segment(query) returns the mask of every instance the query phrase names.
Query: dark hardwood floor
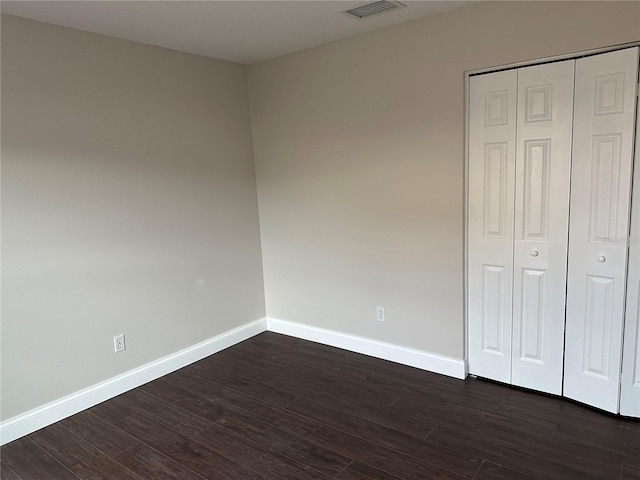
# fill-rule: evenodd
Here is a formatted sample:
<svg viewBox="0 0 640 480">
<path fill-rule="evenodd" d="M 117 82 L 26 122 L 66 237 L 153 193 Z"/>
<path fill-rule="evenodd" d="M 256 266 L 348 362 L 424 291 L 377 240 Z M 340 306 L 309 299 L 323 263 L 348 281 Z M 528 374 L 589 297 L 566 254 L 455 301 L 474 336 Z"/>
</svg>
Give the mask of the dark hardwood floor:
<svg viewBox="0 0 640 480">
<path fill-rule="evenodd" d="M 564 479 L 640 480 L 640 422 L 607 415 L 568 401 L 471 378 L 463 381 L 273 333 L 265 333 L 2 447 L 1 452 L 1 478 L 6 480 L 123 479 L 309 480 L 316 479 L 366 480 L 470 479 L 483 480 Z"/>
</svg>

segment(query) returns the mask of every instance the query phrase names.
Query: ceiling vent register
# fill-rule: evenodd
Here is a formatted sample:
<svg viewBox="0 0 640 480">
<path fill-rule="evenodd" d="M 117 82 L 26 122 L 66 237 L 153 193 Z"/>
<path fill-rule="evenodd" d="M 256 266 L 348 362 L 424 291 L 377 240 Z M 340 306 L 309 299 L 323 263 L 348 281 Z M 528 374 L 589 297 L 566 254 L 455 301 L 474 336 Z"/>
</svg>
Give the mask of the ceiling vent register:
<svg viewBox="0 0 640 480">
<path fill-rule="evenodd" d="M 406 5 L 396 1 L 382 0 L 367 4 L 342 12 L 348 15 L 356 18 L 360 20 L 376 15 L 389 12 L 397 9 L 406 7 Z"/>
</svg>

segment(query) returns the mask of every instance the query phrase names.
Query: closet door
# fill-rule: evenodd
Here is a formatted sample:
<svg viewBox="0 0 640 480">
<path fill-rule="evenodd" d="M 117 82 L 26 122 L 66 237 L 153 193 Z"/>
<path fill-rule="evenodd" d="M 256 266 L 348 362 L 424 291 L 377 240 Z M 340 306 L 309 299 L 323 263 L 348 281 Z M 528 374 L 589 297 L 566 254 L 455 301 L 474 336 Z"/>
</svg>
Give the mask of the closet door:
<svg viewBox="0 0 640 480">
<path fill-rule="evenodd" d="M 570 60 L 518 69 L 517 153 L 516 157 L 513 314 L 512 360 L 512 384 L 559 395 L 562 393 L 567 259 L 571 162 L 571 139 L 573 115 L 574 60 Z"/>
<path fill-rule="evenodd" d="M 514 70 L 472 77 L 470 81 L 469 130 L 468 291 L 469 373 L 510 383 L 511 364 L 514 202 L 517 74 Z"/>
<path fill-rule="evenodd" d="M 629 216 L 638 57 L 638 47 L 576 60 L 576 72 L 571 207 L 567 302 L 564 395 L 611 412 L 618 412 L 627 257 L 627 240 L 629 229 Z"/>
<path fill-rule="evenodd" d="M 634 174 L 631 225 L 631 234 L 629 244 L 629 255 L 626 310 L 623 349 L 623 362 L 621 384 L 620 413 L 623 415 L 640 417 L 640 136 L 637 131 L 640 127 L 640 112 L 637 112 L 635 165 Z"/>
</svg>

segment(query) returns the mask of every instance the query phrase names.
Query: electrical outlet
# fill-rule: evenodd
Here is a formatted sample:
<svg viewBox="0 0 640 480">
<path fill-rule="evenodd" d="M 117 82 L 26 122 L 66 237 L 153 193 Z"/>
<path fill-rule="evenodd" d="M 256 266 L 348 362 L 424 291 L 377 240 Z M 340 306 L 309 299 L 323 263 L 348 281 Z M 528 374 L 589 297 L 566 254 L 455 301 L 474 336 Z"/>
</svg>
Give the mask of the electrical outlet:
<svg viewBox="0 0 640 480">
<path fill-rule="evenodd" d="M 376 317 L 378 321 L 383 321 L 385 320 L 384 307 L 382 307 L 378 306 L 376 310 Z"/>
<path fill-rule="evenodd" d="M 117 353 L 125 350 L 126 346 L 125 345 L 125 339 L 124 334 L 119 334 L 121 335 L 114 336 L 113 341 L 114 339 L 114 349 L 115 353 Z"/>
</svg>

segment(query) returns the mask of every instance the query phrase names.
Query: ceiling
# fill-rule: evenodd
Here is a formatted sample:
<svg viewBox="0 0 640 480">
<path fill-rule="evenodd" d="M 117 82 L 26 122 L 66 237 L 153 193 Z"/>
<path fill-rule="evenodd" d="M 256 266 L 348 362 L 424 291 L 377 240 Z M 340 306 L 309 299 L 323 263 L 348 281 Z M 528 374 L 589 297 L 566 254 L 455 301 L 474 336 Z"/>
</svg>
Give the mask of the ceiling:
<svg viewBox="0 0 640 480">
<path fill-rule="evenodd" d="M 55 24 L 192 53 L 247 64 L 253 63 L 377 29 L 466 6 L 472 1 L 402 1 L 407 7 L 361 20 L 350 17 L 340 12 L 371 2 L 346 0 L 338 1 L 311 0 L 281 1 L 262 0 L 254 1 L 191 1 L 187 0 L 169 1 L 4 1 L 0 3 L 1 12 Z"/>
</svg>

